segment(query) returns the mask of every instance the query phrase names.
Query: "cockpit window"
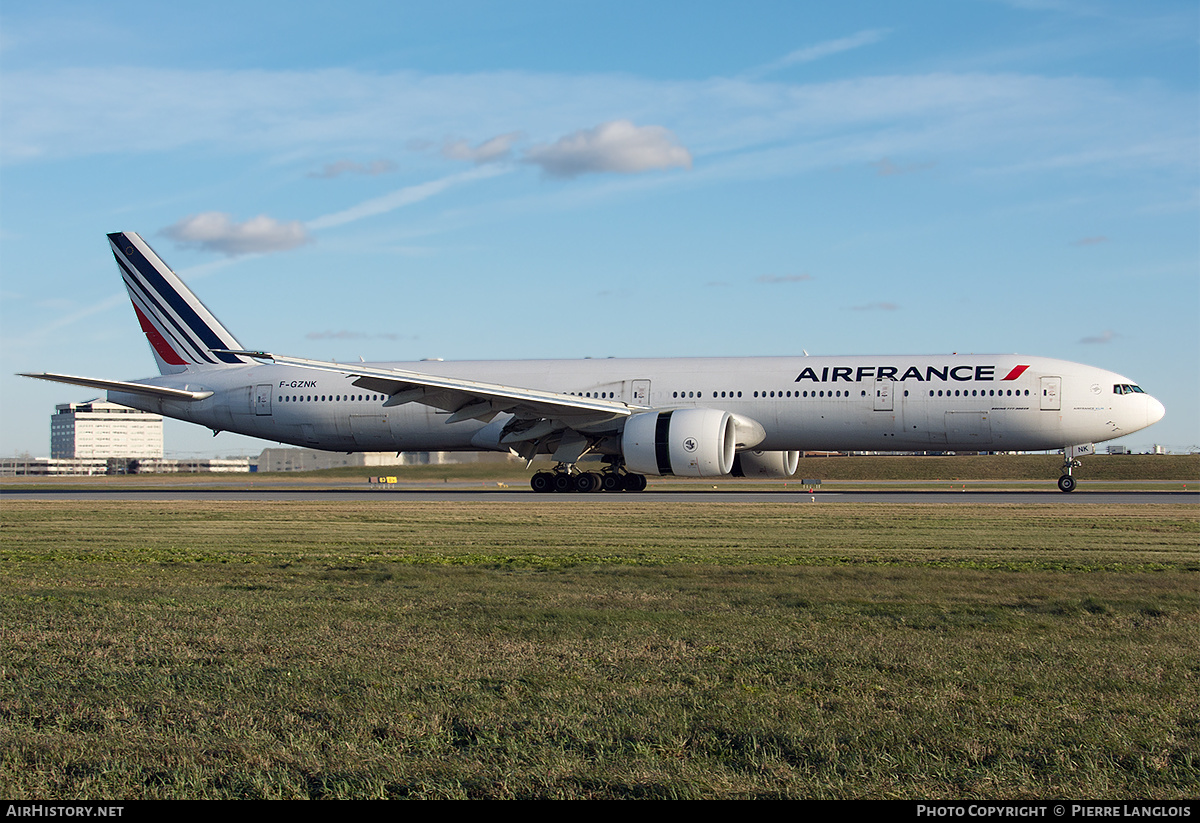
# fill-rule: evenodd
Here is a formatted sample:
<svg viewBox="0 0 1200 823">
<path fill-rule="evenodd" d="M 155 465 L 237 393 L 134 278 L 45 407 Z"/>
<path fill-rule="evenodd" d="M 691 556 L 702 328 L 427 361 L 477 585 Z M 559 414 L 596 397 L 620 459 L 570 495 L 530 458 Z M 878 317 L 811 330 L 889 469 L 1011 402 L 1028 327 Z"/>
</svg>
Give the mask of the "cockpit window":
<svg viewBox="0 0 1200 823">
<path fill-rule="evenodd" d="M 1129 384 L 1114 384 L 1114 393 L 1121 395 L 1135 393 L 1144 393 L 1140 386 Z"/>
</svg>

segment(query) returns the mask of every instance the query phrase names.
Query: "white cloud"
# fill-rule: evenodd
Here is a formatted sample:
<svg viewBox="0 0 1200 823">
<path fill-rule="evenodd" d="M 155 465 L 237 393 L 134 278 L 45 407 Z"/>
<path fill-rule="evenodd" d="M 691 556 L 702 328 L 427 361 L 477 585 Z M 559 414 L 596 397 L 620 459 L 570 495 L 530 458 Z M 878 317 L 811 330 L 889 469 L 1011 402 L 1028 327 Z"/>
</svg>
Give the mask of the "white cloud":
<svg viewBox="0 0 1200 823">
<path fill-rule="evenodd" d="M 401 335 L 393 333 L 370 333 L 348 330 L 328 330 L 319 332 L 308 332 L 304 337 L 309 340 L 371 340 L 380 339 L 392 341 L 398 341 L 402 339 Z M 409 339 L 417 339 L 413 337 Z"/>
<path fill-rule="evenodd" d="M 111 295 L 100 301 L 72 313 L 59 316 L 53 321 L 45 326 L 38 329 L 23 343 L 27 346 L 30 340 L 42 340 L 59 329 L 72 326 L 81 321 L 107 311 L 126 302 L 129 298 L 126 292 L 122 291 Z"/>
<path fill-rule="evenodd" d="M 1099 335 L 1083 337 L 1079 342 L 1085 344 L 1106 344 L 1121 336 L 1117 333 L 1111 330 L 1104 330 Z"/>
<path fill-rule="evenodd" d="M 366 201 L 347 209 L 308 221 L 306 227 L 312 231 L 342 225 L 373 216 L 386 213 L 402 207 L 420 202 L 436 195 L 458 184 L 504 173 L 505 169 L 492 167 L 475 169 L 424 183 L 406 187 Z"/>
<path fill-rule="evenodd" d="M 462 139 L 444 142 L 441 151 L 442 155 L 448 159 L 469 161 L 478 164 L 493 162 L 510 157 L 512 145 L 523 135 L 519 132 L 511 132 L 490 139 L 474 147 Z"/>
<path fill-rule="evenodd" d="M 281 251 L 297 247 L 309 241 L 309 236 L 300 221 L 280 222 L 263 214 L 242 223 L 235 223 L 227 213 L 207 212 L 189 216 L 162 230 L 163 234 L 179 244 L 215 251 L 230 256 Z"/>
<path fill-rule="evenodd" d="M 849 37 L 827 41 L 793 51 L 778 60 L 752 70 L 743 76 L 756 78 L 795 65 L 807 63 L 840 53 L 878 42 L 886 36 L 887 30 L 874 29 L 861 31 Z"/>
<path fill-rule="evenodd" d="M 882 157 L 935 157 L 948 165 L 964 155 L 999 173 L 1041 174 L 1045 169 L 1126 168 L 1194 171 L 1196 129 L 1188 94 L 1160 85 L 1071 76 L 1045 77 L 1025 74 L 951 73 L 869 76 L 826 82 L 757 82 L 747 77 L 664 82 L 621 74 L 576 75 L 524 72 L 424 75 L 413 72 L 368 73 L 345 69 L 286 72 L 104 69 L 8 70 L 4 86 L 4 134 L 0 154 L 6 163 L 32 163 L 74 156 L 161 154 L 201 148 L 223 154 L 342 155 L 348 146 L 375 146 L 380 153 L 401 146 L 443 147 L 440 135 L 474 133 L 501 135 L 478 145 L 447 143 L 449 154 L 471 160 L 493 159 L 514 144 L 505 140 L 515 123 L 532 134 L 564 134 L 584 123 L 599 123 L 621 111 L 626 143 L 606 146 L 623 131 L 612 122 L 530 150 L 524 158 L 553 174 L 630 170 L 616 160 L 632 161 L 639 139 L 644 165 L 631 170 L 686 166 L 703 156 L 703 172 L 742 176 L 791 174 L 813 168 L 877 161 Z M 689 140 L 685 150 L 665 128 L 631 126 L 631 122 L 668 122 Z M 833 47 L 817 45 L 788 56 L 799 61 Z M 836 43 L 865 42 L 869 37 L 857 36 Z"/>
<path fill-rule="evenodd" d="M 328 179 L 335 178 L 345 174 L 358 174 L 372 176 L 388 173 L 395 170 L 395 165 L 390 161 L 381 159 L 365 164 L 347 160 L 326 164 L 320 172 L 311 172 L 308 176 L 313 178 Z"/>
<path fill-rule="evenodd" d="M 536 146 L 526 152 L 525 161 L 540 167 L 548 176 L 570 178 L 588 173 L 611 172 L 628 174 L 673 167 L 691 168 L 692 154 L 681 145 L 673 133 L 662 126 L 637 126 L 627 120 L 616 120 L 573 133 L 552 144 Z"/>
<path fill-rule="evenodd" d="M 888 157 L 884 157 L 880 160 L 869 164 L 875 167 L 877 176 L 886 177 L 907 174 L 927 170 L 933 168 L 935 164 L 931 162 L 920 163 L 904 165 L 895 165 Z"/>
<path fill-rule="evenodd" d="M 794 283 L 812 281 L 812 276 L 806 273 L 794 275 L 763 275 L 756 278 L 756 282 L 766 284 Z"/>
</svg>

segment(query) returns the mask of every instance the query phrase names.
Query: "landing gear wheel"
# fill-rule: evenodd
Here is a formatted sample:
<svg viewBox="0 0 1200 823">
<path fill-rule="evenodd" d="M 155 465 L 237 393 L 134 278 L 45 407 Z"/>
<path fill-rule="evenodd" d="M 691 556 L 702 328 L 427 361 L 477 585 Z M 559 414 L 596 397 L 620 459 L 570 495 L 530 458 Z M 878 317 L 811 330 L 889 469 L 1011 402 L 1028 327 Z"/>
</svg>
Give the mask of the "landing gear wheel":
<svg viewBox="0 0 1200 823">
<path fill-rule="evenodd" d="M 1061 475 L 1058 481 L 1058 487 L 1062 492 L 1067 493 L 1074 491 L 1076 487 L 1076 480 L 1070 475 Z"/>
<path fill-rule="evenodd" d="M 601 478 L 597 473 L 589 472 L 585 472 L 578 475 L 574 478 L 574 490 L 581 493 L 592 493 L 600 490 L 601 486 Z"/>
<path fill-rule="evenodd" d="M 647 480 L 644 475 L 636 474 L 625 474 L 623 481 L 623 488 L 625 491 L 636 492 L 644 491 L 647 485 Z"/>
<path fill-rule="evenodd" d="M 614 472 L 610 472 L 601 475 L 601 483 L 603 491 L 608 492 L 616 492 L 623 490 L 623 479 L 621 475 Z"/>
<path fill-rule="evenodd" d="M 537 493 L 545 493 L 553 491 L 554 474 L 548 472 L 537 472 L 531 477 L 530 482 L 531 489 Z"/>
<path fill-rule="evenodd" d="M 575 490 L 575 478 L 565 471 L 563 472 L 557 472 L 552 475 L 553 481 L 553 488 L 555 492 L 570 492 Z"/>
</svg>

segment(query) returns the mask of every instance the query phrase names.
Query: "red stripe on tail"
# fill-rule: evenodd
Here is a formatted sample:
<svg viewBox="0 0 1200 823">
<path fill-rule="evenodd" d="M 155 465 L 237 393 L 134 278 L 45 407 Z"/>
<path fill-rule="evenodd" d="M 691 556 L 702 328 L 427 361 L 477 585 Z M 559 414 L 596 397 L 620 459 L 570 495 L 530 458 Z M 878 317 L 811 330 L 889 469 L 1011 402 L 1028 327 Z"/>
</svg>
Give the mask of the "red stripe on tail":
<svg viewBox="0 0 1200 823">
<path fill-rule="evenodd" d="M 187 365 L 187 361 L 180 357 L 161 334 L 135 304 L 134 306 L 139 322 L 151 345 L 160 358 L 169 365 Z"/>
</svg>

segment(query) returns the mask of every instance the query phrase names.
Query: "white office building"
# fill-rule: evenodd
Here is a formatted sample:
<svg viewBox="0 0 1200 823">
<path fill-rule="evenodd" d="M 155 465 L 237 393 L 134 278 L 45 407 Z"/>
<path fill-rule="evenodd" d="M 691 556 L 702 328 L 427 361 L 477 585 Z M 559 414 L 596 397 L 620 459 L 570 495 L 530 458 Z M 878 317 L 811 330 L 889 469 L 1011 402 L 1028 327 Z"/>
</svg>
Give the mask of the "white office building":
<svg viewBox="0 0 1200 823">
<path fill-rule="evenodd" d="M 85 403 L 58 404 L 51 420 L 51 459 L 163 458 L 163 417 L 98 399 Z"/>
</svg>

